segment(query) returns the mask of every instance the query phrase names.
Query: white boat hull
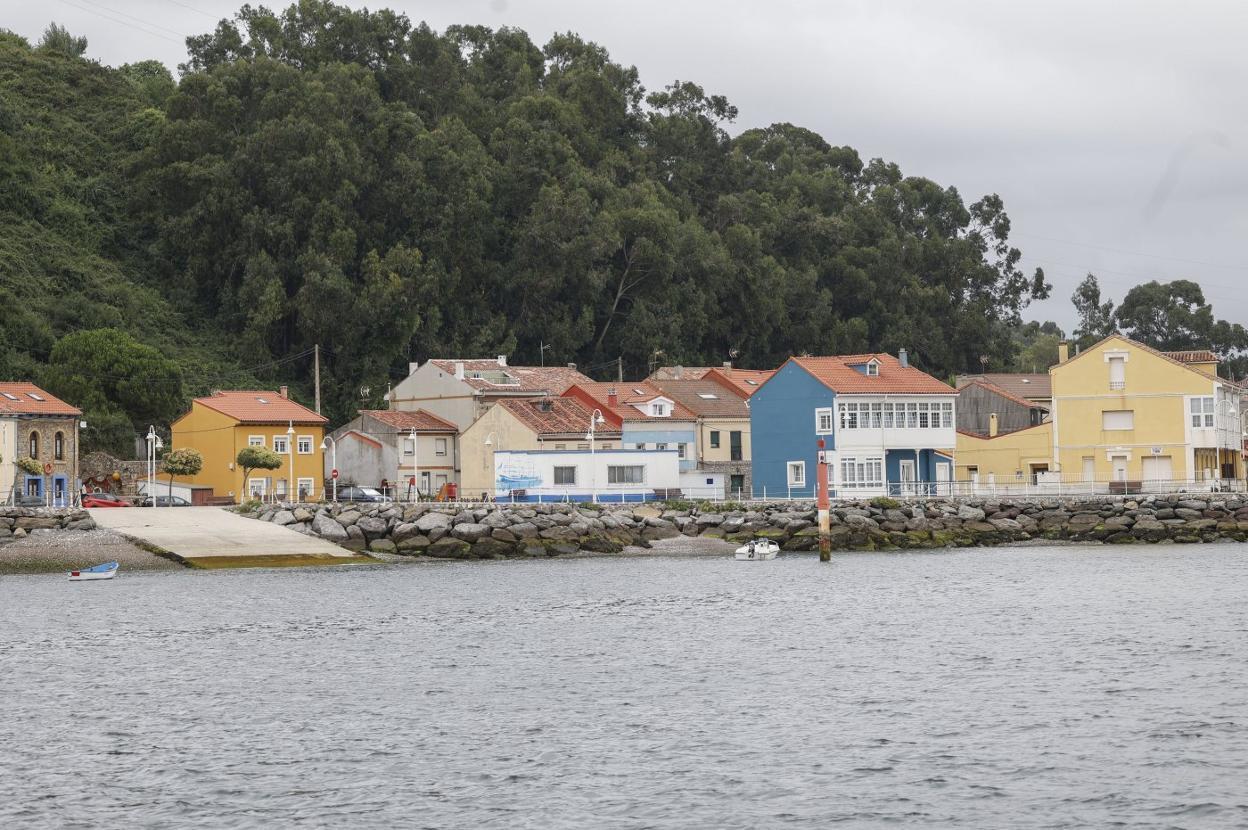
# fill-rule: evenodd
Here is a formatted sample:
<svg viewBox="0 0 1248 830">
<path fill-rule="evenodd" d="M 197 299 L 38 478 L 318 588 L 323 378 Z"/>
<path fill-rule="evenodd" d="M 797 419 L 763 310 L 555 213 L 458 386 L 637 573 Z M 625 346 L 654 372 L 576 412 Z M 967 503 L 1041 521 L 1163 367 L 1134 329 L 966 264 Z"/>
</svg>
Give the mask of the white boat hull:
<svg viewBox="0 0 1248 830">
<path fill-rule="evenodd" d="M 77 570 L 68 572 L 67 576 L 70 581 L 86 581 L 105 580 L 114 578 L 118 574 L 119 566 L 117 562 L 111 562 L 85 569 Z"/>
<path fill-rule="evenodd" d="M 745 561 L 762 561 L 775 559 L 779 555 L 780 548 L 778 544 L 769 540 L 760 540 L 745 544 L 736 550 L 734 559 Z"/>
</svg>

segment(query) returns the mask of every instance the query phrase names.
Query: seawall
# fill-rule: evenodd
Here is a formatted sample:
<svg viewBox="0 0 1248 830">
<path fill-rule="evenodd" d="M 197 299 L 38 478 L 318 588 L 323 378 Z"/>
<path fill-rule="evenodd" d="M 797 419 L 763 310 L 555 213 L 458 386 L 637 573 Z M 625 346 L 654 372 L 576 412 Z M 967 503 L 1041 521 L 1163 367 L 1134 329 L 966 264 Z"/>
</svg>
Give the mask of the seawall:
<svg viewBox="0 0 1248 830">
<path fill-rule="evenodd" d="M 329 540 L 351 550 L 451 558 L 486 558 L 556 556 L 584 551 L 613 552 L 683 535 L 716 538 L 735 543 L 762 537 L 776 539 L 786 551 L 812 551 L 818 548 L 815 507 L 811 502 L 766 504 L 534 505 L 344 504 L 268 505 L 246 515 Z M 1188 543 L 1248 540 L 1248 497 L 1237 494 L 1182 494 L 1156 497 L 1052 498 L 896 501 L 882 498 L 833 504 L 831 539 L 834 550 L 893 550 L 996 545 L 1037 539 L 1117 544 Z"/>
<path fill-rule="evenodd" d="M 77 508 L 22 508 L 0 507 L 0 545 L 32 535 L 63 530 L 92 530 L 97 526 L 87 511 Z"/>
</svg>

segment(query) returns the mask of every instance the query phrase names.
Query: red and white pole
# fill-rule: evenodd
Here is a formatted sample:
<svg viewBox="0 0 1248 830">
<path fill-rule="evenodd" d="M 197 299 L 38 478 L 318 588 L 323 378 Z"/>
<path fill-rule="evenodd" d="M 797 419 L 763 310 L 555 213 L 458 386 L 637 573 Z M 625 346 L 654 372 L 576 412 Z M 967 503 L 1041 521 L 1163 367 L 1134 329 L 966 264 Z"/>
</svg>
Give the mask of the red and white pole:
<svg viewBox="0 0 1248 830">
<path fill-rule="evenodd" d="M 818 439 L 817 444 L 818 448 L 817 475 L 817 500 L 819 531 L 819 558 L 821 562 L 830 562 L 831 558 L 830 527 L 830 505 L 828 481 L 828 468 L 826 456 L 825 443 L 824 439 Z"/>
</svg>

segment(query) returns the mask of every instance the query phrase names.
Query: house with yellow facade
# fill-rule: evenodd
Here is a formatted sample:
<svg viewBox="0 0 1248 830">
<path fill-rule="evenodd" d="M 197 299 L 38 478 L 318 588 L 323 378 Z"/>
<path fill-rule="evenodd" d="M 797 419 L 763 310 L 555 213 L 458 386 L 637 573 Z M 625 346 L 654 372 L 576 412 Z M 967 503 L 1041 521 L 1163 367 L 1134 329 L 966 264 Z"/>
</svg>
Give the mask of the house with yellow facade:
<svg viewBox="0 0 1248 830">
<path fill-rule="evenodd" d="M 1112 492 L 1154 491 L 1218 485 L 1220 480 L 1243 478 L 1243 431 L 1240 413 L 1243 388 L 1217 375 L 1217 357 L 1210 351 L 1161 352 L 1119 335 L 1111 335 L 1071 358 L 1064 344 L 1059 351 L 1059 363 L 1050 370 L 1052 385 L 1052 461 L 1063 482 L 1079 482 Z"/>
<path fill-rule="evenodd" d="M 204 463 L 201 472 L 194 477 L 180 477 L 174 480 L 192 487 L 212 487 L 214 497 L 229 497 L 238 502 L 245 497 L 312 500 L 321 500 L 324 474 L 322 443 L 327 419 L 289 398 L 287 386 L 275 391 L 220 391 L 192 400 L 191 409 L 172 424 L 172 448 L 195 448 L 203 455 Z M 244 472 L 236 463 L 237 452 L 249 446 L 266 447 L 282 457 L 283 463 L 280 469 L 251 471 L 248 480 L 244 481 Z"/>
</svg>

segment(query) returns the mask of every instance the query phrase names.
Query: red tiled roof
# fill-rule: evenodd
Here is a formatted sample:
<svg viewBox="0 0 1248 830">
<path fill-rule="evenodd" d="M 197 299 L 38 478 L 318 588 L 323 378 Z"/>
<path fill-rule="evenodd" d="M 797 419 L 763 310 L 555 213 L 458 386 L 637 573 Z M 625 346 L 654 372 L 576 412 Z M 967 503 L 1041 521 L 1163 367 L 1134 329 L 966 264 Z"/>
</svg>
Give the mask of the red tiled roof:
<svg viewBox="0 0 1248 830">
<path fill-rule="evenodd" d="M 528 399 L 508 399 L 498 403 L 538 435 L 581 434 L 587 433 L 593 410 L 578 399 L 566 397 L 551 398 L 545 397 Z M 620 436 L 620 423 L 613 413 L 604 413 L 604 419 L 609 415 L 608 423 L 597 428 L 594 434 L 605 437 Z"/>
<path fill-rule="evenodd" d="M 234 390 L 216 392 L 211 395 L 193 399 L 198 403 L 243 423 L 261 424 L 284 423 L 288 422 L 309 425 L 318 425 L 326 423 L 327 419 L 302 405 L 273 391 L 263 390 Z"/>
<path fill-rule="evenodd" d="M 1057 369 L 1083 357 L 1111 340 L 1119 340 L 1132 345 L 1141 350 L 1152 354 L 1162 359 L 1227 386 L 1243 390 L 1248 388 L 1241 384 L 1202 370 L 1173 356 L 1178 353 L 1161 351 L 1120 334 L 1111 334 L 1071 358 L 1064 364 L 1060 364 L 1052 369 Z"/>
<path fill-rule="evenodd" d="M 751 370 L 719 368 L 713 368 L 706 373 L 704 379 L 713 380 L 736 389 L 748 396 L 750 396 L 768 380 L 777 370 Z"/>
<path fill-rule="evenodd" d="M 1170 351 L 1162 352 L 1165 356 L 1183 363 L 1218 363 L 1218 356 L 1209 350 L 1185 350 L 1183 351 Z"/>
<path fill-rule="evenodd" d="M 942 394 L 953 395 L 957 392 L 950 386 L 912 366 L 902 367 L 898 359 L 891 355 L 881 353 L 858 355 L 817 357 L 795 357 L 790 359 L 838 394 Z M 868 376 L 851 367 L 857 364 L 864 364 L 872 359 L 880 362 L 879 375 Z"/>
<path fill-rule="evenodd" d="M 1051 378 L 1048 373 L 982 373 L 958 375 L 955 379 L 959 387 L 976 380 L 982 380 L 1019 398 L 1032 399 L 1052 399 Z"/>
<path fill-rule="evenodd" d="M 646 380 L 621 383 L 593 382 L 576 384 L 565 391 L 564 396 L 574 396 L 578 393 L 605 412 L 609 410 L 620 420 L 635 421 L 694 421 L 697 416 L 673 399 L 672 415 L 663 417 L 650 416 L 635 408 L 632 404 L 639 404 L 659 396 L 668 397 Z M 617 405 L 611 406 L 608 402 L 611 390 L 617 391 Z"/>
<path fill-rule="evenodd" d="M 70 405 L 33 384 L 28 382 L 0 382 L 0 414 L 68 416 L 77 416 L 82 414 L 80 410 Z"/>
<path fill-rule="evenodd" d="M 480 391 L 512 394 L 535 395 L 539 394 L 560 395 L 571 385 L 592 380 L 574 368 L 564 366 L 542 367 L 510 366 L 500 365 L 497 359 L 477 359 L 469 360 L 435 359 L 430 361 L 442 371 L 453 376 L 459 363 L 463 365 L 465 383 Z"/>
<path fill-rule="evenodd" d="M 401 432 L 409 432 L 413 429 L 419 432 L 440 432 L 457 433 L 458 429 L 456 425 L 422 409 L 413 411 L 397 410 L 360 410 L 358 414 L 368 416 L 392 427 Z"/>
<path fill-rule="evenodd" d="M 723 385 L 707 377 L 701 379 L 681 380 L 656 380 L 651 382 L 670 398 L 700 417 L 749 419 L 749 410 L 746 404 L 747 393 L 737 391 L 736 387 Z"/>
<path fill-rule="evenodd" d="M 1024 407 L 1031 408 L 1043 408 L 1034 401 L 1028 400 L 1013 394 L 1003 388 L 989 382 L 981 378 L 974 378 L 958 386 L 957 392 L 961 393 L 965 389 L 971 386 L 978 386 Z"/>
<path fill-rule="evenodd" d="M 694 380 L 703 378 L 713 367 L 662 366 L 654 370 L 647 379 L 652 381 L 675 380 Z"/>
</svg>

